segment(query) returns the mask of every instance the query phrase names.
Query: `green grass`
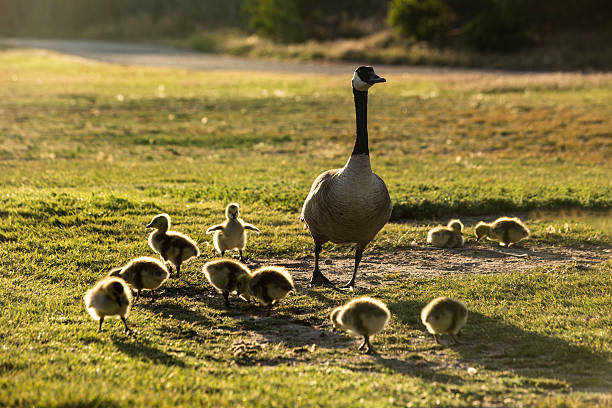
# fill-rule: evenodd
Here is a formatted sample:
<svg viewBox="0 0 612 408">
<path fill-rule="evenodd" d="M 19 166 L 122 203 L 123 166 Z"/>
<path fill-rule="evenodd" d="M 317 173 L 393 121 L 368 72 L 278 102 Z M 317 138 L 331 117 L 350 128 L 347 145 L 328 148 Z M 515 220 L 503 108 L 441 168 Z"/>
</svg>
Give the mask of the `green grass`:
<svg viewBox="0 0 612 408">
<path fill-rule="evenodd" d="M 137 303 L 129 319 L 137 334 L 124 336 L 117 321 L 108 319 L 101 334 L 81 304 L 85 291 L 111 269 L 137 256 L 150 254 L 144 225 L 158 212 L 169 212 L 177 228 L 199 242 L 206 259 L 214 256 L 205 229 L 221 220 L 224 206 L 231 200 L 241 203 L 243 218 L 261 228 L 261 236 L 251 236 L 247 253 L 253 258 L 306 256 L 311 252 L 312 241 L 299 223 L 299 211 L 314 177 L 326 169 L 343 165 L 352 147 L 354 120 L 349 76 L 202 72 L 113 66 L 31 51 L 9 50 L 0 52 L 0 300 L 0 406 L 409 406 L 461 406 L 492 405 L 567 406 L 610 405 L 612 346 L 610 340 L 612 318 L 609 262 L 587 270 L 570 266 L 504 274 L 419 280 L 398 278 L 394 285 L 361 292 L 385 300 L 394 314 L 389 328 L 373 342 L 382 351 L 378 358 L 358 355 L 354 339 L 331 331 L 326 319 L 331 308 L 351 297 L 326 290 L 302 290 L 281 304 L 275 318 L 258 319 L 257 310 L 243 306 L 227 311 L 199 272 L 201 260 L 186 264 L 184 279 L 169 282 L 157 303 Z M 367 252 L 383 252 L 424 242 L 428 227 L 451 216 L 478 218 L 503 213 L 529 213 L 527 222 L 533 234 L 530 245 L 589 248 L 600 252 L 611 248 L 609 212 L 612 208 L 611 141 L 612 78 L 608 75 L 483 76 L 469 74 L 393 76 L 370 92 L 370 137 L 373 168 L 387 182 L 394 204 L 394 221 L 411 218 L 411 223 L 391 222 L 377 237 Z M 434 296 L 450 295 L 464 300 L 472 312 L 464 334 L 465 346 L 438 350 L 417 319 L 421 307 Z M 348 246 L 328 246 L 325 254 L 348 254 Z"/>
</svg>

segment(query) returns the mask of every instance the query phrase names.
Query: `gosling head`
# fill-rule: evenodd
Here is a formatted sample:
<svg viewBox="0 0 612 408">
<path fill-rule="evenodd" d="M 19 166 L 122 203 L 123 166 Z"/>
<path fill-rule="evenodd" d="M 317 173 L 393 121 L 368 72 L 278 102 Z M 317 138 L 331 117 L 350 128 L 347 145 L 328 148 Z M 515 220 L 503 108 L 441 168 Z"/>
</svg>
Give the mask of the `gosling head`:
<svg viewBox="0 0 612 408">
<path fill-rule="evenodd" d="M 122 295 L 124 292 L 124 287 L 121 283 L 117 281 L 113 281 L 109 286 L 109 290 L 118 296 Z"/>
<path fill-rule="evenodd" d="M 239 216 L 239 205 L 236 203 L 230 203 L 226 208 L 225 214 L 227 219 L 231 219 L 234 220 L 238 218 Z"/>
<path fill-rule="evenodd" d="M 463 225 L 459 219 L 453 219 L 451 220 L 450 220 L 447 226 L 451 229 L 458 233 L 461 233 L 463 229 Z"/>
<path fill-rule="evenodd" d="M 490 235 L 491 226 L 481 221 L 476 225 L 475 229 L 475 233 L 478 241 L 482 238 Z"/>
<path fill-rule="evenodd" d="M 375 73 L 373 67 L 369 66 L 361 66 L 355 70 L 352 80 L 352 84 L 353 88 L 359 91 L 365 92 L 372 86 L 377 83 L 381 83 L 386 82 L 386 79 L 379 76 Z"/>
<path fill-rule="evenodd" d="M 108 276 L 113 277 L 119 277 L 122 270 L 122 268 L 115 268 L 110 271 Z"/>
<path fill-rule="evenodd" d="M 148 224 L 145 226 L 148 228 L 164 229 L 168 229 L 170 225 L 170 216 L 167 214 L 160 214 L 156 216 L 155 216 L 152 221 Z"/>
<path fill-rule="evenodd" d="M 338 308 L 333 309 L 330 315 L 330 319 L 333 325 L 333 330 L 337 330 L 341 328 L 341 324 L 339 323 L 338 318 L 340 313 L 343 308 L 343 306 L 336 307 Z"/>
<path fill-rule="evenodd" d="M 243 299 L 249 303 L 252 298 L 252 297 L 249 291 L 249 286 L 250 275 L 245 274 L 238 277 L 237 286 L 238 291 Z"/>
</svg>

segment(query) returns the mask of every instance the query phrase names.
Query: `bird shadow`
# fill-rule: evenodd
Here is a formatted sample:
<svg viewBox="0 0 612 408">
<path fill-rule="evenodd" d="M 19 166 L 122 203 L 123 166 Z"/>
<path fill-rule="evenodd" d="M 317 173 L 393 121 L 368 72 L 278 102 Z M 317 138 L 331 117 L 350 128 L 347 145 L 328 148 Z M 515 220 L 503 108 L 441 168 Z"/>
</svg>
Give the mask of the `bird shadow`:
<svg viewBox="0 0 612 408">
<path fill-rule="evenodd" d="M 208 317 L 197 311 L 191 309 L 181 304 L 173 302 L 155 301 L 157 302 L 144 302 L 139 306 L 161 316 L 172 318 L 190 323 L 207 324 L 213 324 L 214 322 Z"/>
<path fill-rule="evenodd" d="M 118 350 L 132 357 L 141 359 L 141 360 L 158 364 L 162 364 L 168 366 L 175 366 L 184 367 L 185 363 L 180 359 L 170 354 L 152 346 L 140 340 L 131 338 L 126 339 L 115 337 L 111 340 Z"/>
<path fill-rule="evenodd" d="M 609 353 L 600 353 L 583 346 L 576 345 L 557 337 L 531 332 L 512 324 L 475 312 L 470 312 L 467 323 L 461 334 L 461 344 L 452 346 L 452 350 L 457 353 L 461 362 L 471 365 L 482 366 L 489 370 L 504 371 L 511 370 L 520 375 L 532 378 L 547 378 L 553 380 L 562 380 L 577 386 L 587 385 L 594 378 L 607 383 L 612 382 L 612 365 Z M 408 326 L 425 328 L 420 321 L 420 312 L 426 303 L 410 301 L 390 302 L 389 308 L 397 319 Z M 428 349 L 441 349 L 449 346 L 450 340 L 443 335 L 441 339 L 443 346 L 436 346 L 431 335 L 426 333 L 433 346 Z"/>
</svg>

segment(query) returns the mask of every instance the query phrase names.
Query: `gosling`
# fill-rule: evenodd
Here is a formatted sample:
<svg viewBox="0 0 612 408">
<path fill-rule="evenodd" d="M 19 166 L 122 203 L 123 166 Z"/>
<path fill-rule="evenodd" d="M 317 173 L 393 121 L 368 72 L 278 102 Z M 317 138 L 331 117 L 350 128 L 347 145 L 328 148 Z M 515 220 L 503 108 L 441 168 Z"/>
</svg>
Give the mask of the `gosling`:
<svg viewBox="0 0 612 408">
<path fill-rule="evenodd" d="M 160 261 L 151 257 L 139 257 L 131 261 L 123 267 L 112 270 L 108 275 L 121 278 L 137 291 L 137 295 L 135 301 L 139 300 L 142 289 L 150 290 L 152 303 L 155 299 L 155 290 L 159 288 L 169 277 L 169 272 L 166 266 Z"/>
<path fill-rule="evenodd" d="M 440 248 L 449 248 L 462 247 L 465 241 L 462 235 L 463 225 L 460 220 L 456 219 L 450 220 L 447 226 L 439 226 L 432 229 L 428 232 L 427 243 Z"/>
<path fill-rule="evenodd" d="M 259 301 L 263 306 L 267 306 L 268 310 L 267 314 L 269 315 L 274 304 L 285 298 L 290 291 L 295 290 L 293 279 L 287 270 L 283 267 L 271 266 L 264 266 L 252 273 L 248 283 L 248 289 L 249 295 Z"/>
<path fill-rule="evenodd" d="M 499 241 L 501 246 L 511 246 L 523 239 L 529 237 L 530 232 L 526 226 L 516 217 L 501 217 L 489 224 L 482 221 L 477 224 L 475 228 L 475 233 L 478 241 L 485 236 L 488 240 Z"/>
<path fill-rule="evenodd" d="M 218 292 L 223 294 L 226 308 L 230 306 L 229 299 L 229 293 L 235 293 L 248 302 L 250 298 L 248 286 L 251 275 L 249 268 L 238 262 L 231 259 L 220 259 L 222 260 L 210 261 L 203 266 L 203 271 L 206 277 L 211 284 Z"/>
<path fill-rule="evenodd" d="M 180 268 L 182 263 L 193 257 L 198 257 L 200 253 L 198 246 L 192 239 L 180 233 L 172 231 L 168 232 L 170 225 L 170 216 L 167 214 L 159 214 L 145 227 L 157 229 L 149 235 L 148 241 L 150 246 L 154 252 L 158 253 L 165 262 L 169 262 L 176 267 L 176 278 L 180 277 Z M 170 267 L 170 273 L 173 271 Z"/>
<path fill-rule="evenodd" d="M 463 328 L 467 321 L 468 311 L 467 307 L 462 302 L 445 297 L 440 297 L 433 300 L 421 310 L 421 320 L 428 330 L 433 336 L 437 344 L 441 344 L 438 335 L 445 333 L 449 335 L 453 341 L 453 345 L 459 343 L 457 338 L 461 329 Z"/>
<path fill-rule="evenodd" d="M 99 321 L 99 326 L 98 331 L 102 331 L 102 324 L 106 316 L 118 316 L 122 321 L 125 327 L 125 334 L 130 332 L 126 319 L 130 310 L 132 298 L 131 293 L 126 283 L 122 279 L 115 277 L 106 277 L 100 281 L 91 289 L 85 294 L 84 301 L 87 310 L 93 319 Z"/>
<path fill-rule="evenodd" d="M 370 342 L 370 338 L 383 330 L 390 317 L 390 312 L 385 304 L 375 299 L 368 297 L 361 297 L 352 300 L 343 306 L 337 307 L 331 313 L 330 318 L 335 329 L 343 329 L 363 337 L 363 342 L 357 350 L 364 350 L 368 354 L 376 353 Z"/>
<path fill-rule="evenodd" d="M 252 230 L 259 234 L 260 230 L 252 224 L 246 223 L 240 218 L 239 207 L 238 203 L 232 203 L 227 206 L 225 211 L 226 221 L 220 224 L 212 226 L 207 229 L 206 234 L 210 234 L 214 232 L 213 242 L 215 248 L 220 255 L 224 257 L 225 251 L 235 249 L 239 250 L 240 261 L 244 262 L 243 252 L 247 241 L 246 230 Z"/>
</svg>

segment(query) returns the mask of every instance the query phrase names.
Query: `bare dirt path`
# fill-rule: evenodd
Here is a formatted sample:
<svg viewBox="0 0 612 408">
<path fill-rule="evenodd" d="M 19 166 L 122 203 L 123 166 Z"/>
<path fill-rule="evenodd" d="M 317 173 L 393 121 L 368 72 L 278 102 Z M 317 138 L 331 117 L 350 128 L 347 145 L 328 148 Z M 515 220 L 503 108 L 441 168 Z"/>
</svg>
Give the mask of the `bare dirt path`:
<svg viewBox="0 0 612 408">
<path fill-rule="evenodd" d="M 575 265 L 587 271 L 593 265 L 611 259 L 612 249 L 601 247 L 584 248 L 548 247 L 500 248 L 480 246 L 470 246 L 460 249 L 444 249 L 422 246 L 414 246 L 409 249 L 400 249 L 382 253 L 365 253 L 357 277 L 357 287 L 367 288 L 391 282 L 400 279 L 416 279 L 433 278 L 452 275 L 465 275 L 503 273 L 528 271 L 540 267 L 552 268 Z M 296 281 L 296 286 L 303 288 L 307 286 L 314 264 L 312 257 L 295 259 L 270 259 L 253 261 L 251 267 L 264 263 L 286 266 Z M 336 284 L 344 284 L 349 280 L 354 263 L 353 257 L 327 257 L 322 253 L 321 271 Z M 514 255 L 528 255 L 522 258 Z"/>
<path fill-rule="evenodd" d="M 254 71 L 300 73 L 311 74 L 340 74 L 345 75 L 361 63 L 298 62 L 267 60 L 239 57 L 226 55 L 199 53 L 161 45 L 86 40 L 40 39 L 0 38 L 0 45 L 21 48 L 43 49 L 65 54 L 78 56 L 95 60 L 126 65 L 135 65 L 159 67 L 182 68 L 205 71 L 215 70 L 236 71 Z M 377 70 L 386 74 L 392 73 L 397 74 L 407 73 L 418 74 L 436 74 L 445 75 L 470 73 L 498 75 L 511 72 L 479 70 L 462 68 L 424 67 L 404 66 L 389 66 L 377 65 Z M 367 65 L 367 60 L 361 62 Z"/>
</svg>

